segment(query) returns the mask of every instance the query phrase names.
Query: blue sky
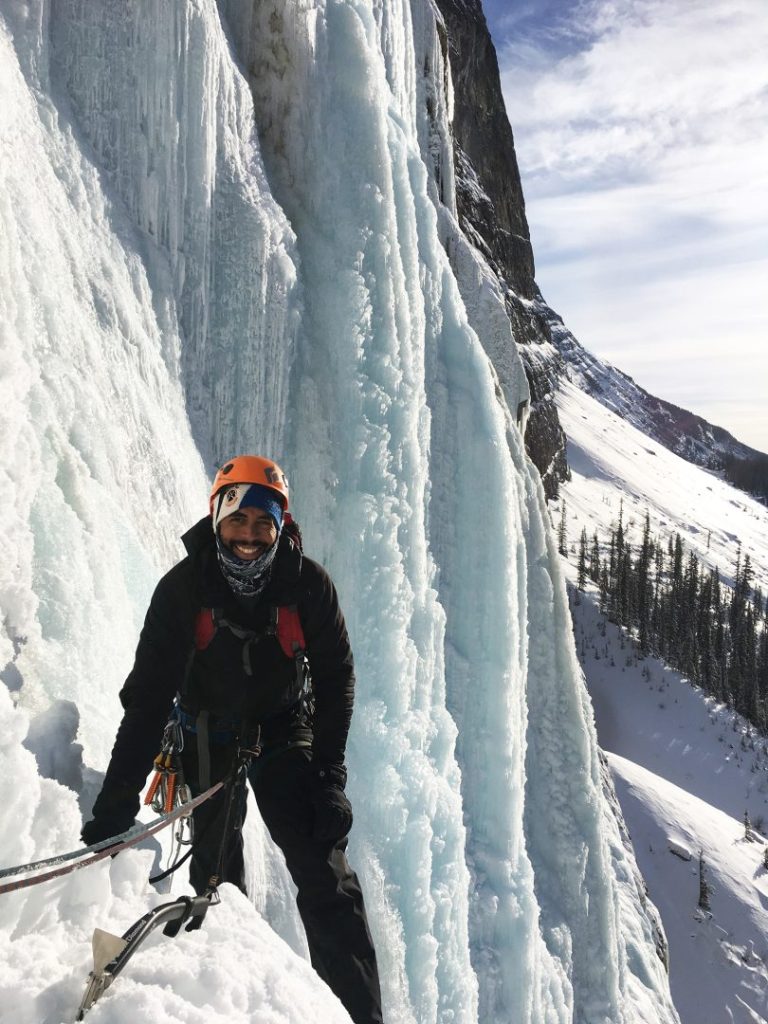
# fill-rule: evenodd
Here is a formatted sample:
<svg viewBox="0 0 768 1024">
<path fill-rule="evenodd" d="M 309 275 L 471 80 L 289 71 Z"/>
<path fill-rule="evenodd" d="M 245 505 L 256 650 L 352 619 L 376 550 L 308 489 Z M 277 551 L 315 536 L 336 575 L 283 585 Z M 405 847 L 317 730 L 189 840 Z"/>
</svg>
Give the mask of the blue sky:
<svg viewBox="0 0 768 1024">
<path fill-rule="evenodd" d="M 515 136 L 540 289 L 585 347 L 632 375 L 642 386 L 729 429 L 744 442 L 768 452 L 768 20 L 764 0 L 485 0 L 484 8 L 498 53 L 505 101 Z"/>
</svg>

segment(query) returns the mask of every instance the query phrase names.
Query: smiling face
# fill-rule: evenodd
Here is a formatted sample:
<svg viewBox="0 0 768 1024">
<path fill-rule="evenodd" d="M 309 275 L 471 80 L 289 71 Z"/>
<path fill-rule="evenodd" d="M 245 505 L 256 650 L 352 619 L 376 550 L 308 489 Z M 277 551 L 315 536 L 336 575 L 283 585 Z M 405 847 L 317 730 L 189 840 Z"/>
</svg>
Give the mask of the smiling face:
<svg viewBox="0 0 768 1024">
<path fill-rule="evenodd" d="M 239 558 L 245 561 L 252 561 L 259 557 L 274 544 L 277 538 L 277 529 L 273 518 L 263 510 L 253 507 L 247 507 L 238 510 L 221 520 L 219 527 L 219 533 L 222 543 L 227 547 Z"/>
</svg>

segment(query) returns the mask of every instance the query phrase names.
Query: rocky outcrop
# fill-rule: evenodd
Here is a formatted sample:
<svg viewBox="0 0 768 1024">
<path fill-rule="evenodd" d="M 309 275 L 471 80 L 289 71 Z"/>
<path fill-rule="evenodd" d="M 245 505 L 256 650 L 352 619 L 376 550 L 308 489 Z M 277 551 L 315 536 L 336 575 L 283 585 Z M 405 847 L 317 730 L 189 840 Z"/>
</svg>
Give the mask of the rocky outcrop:
<svg viewBox="0 0 768 1024">
<path fill-rule="evenodd" d="M 534 261 L 512 131 L 504 108 L 497 59 L 479 0 L 436 0 L 447 29 L 450 62 L 454 88 L 454 138 L 457 212 L 463 232 L 480 251 L 500 281 L 515 340 L 519 343 L 532 396 L 525 441 L 528 453 L 541 474 L 548 497 L 556 496 L 559 481 L 568 477 L 564 437 L 553 397 L 560 371 L 559 356 L 549 341 L 537 304 L 541 299 L 534 277 Z"/>
</svg>

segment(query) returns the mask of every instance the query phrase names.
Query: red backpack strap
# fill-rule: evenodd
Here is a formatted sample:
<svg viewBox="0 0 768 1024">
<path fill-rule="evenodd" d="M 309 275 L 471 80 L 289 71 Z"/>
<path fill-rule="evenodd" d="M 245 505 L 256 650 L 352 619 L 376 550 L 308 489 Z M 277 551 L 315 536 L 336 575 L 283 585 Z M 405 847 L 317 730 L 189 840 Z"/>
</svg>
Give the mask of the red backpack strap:
<svg viewBox="0 0 768 1024">
<path fill-rule="evenodd" d="M 292 659 L 303 656 L 305 649 L 305 640 L 302 626 L 296 605 L 279 607 L 275 609 L 277 619 L 276 632 L 278 641 L 285 655 Z M 213 640 L 218 626 L 216 609 L 202 607 L 197 614 L 194 628 L 195 650 L 205 650 Z M 241 635 L 239 631 L 224 621 L 236 635 Z"/>
<path fill-rule="evenodd" d="M 198 650 L 204 650 L 209 646 L 213 639 L 216 632 L 216 626 L 215 609 L 209 608 L 201 608 L 198 612 L 195 621 L 194 631 L 195 647 Z"/>
<path fill-rule="evenodd" d="M 284 654 L 291 659 L 303 657 L 305 650 L 305 640 L 302 626 L 296 605 L 277 607 L 277 637 Z"/>
</svg>

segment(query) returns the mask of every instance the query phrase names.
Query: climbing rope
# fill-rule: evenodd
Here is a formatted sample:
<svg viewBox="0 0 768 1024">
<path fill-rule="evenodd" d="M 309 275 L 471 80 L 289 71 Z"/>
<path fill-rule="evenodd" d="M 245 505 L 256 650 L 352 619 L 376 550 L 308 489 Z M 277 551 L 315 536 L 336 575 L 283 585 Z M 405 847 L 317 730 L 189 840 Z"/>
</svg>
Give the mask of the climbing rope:
<svg viewBox="0 0 768 1024">
<path fill-rule="evenodd" d="M 0 884 L 0 895 L 39 884 L 54 878 L 61 877 L 97 862 L 122 850 L 136 845 L 145 838 L 158 832 L 172 824 L 178 819 L 186 816 L 224 787 L 225 782 L 218 782 L 197 797 L 177 807 L 172 811 L 144 826 L 135 826 L 127 831 L 88 847 L 75 851 L 0 871 L 0 878 L 29 873 L 47 867 L 53 868 L 40 874 Z"/>
</svg>

